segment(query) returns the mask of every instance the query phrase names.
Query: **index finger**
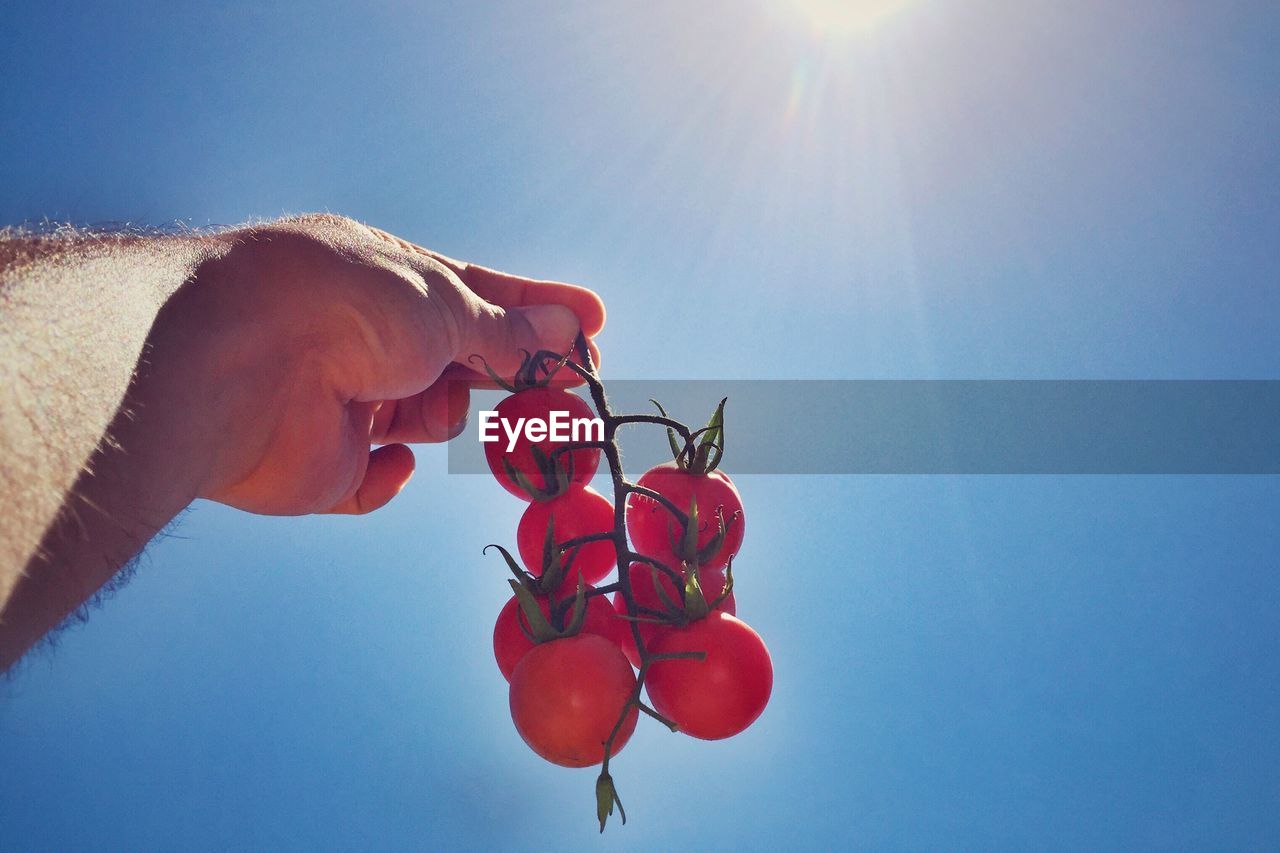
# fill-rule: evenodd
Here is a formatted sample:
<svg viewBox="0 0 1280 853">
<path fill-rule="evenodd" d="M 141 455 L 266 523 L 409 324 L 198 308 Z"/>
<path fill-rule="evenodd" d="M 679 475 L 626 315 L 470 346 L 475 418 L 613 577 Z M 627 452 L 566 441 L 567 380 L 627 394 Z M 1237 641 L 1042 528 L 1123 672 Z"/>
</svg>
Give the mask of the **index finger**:
<svg viewBox="0 0 1280 853">
<path fill-rule="evenodd" d="M 599 296 L 589 289 L 566 283 L 526 278 L 490 269 L 479 265 L 456 261 L 434 253 L 428 253 L 455 272 L 466 286 L 486 301 L 506 307 L 546 304 L 561 304 L 571 309 L 578 317 L 584 334 L 589 337 L 597 335 L 603 328 L 605 321 L 605 307 Z"/>
</svg>

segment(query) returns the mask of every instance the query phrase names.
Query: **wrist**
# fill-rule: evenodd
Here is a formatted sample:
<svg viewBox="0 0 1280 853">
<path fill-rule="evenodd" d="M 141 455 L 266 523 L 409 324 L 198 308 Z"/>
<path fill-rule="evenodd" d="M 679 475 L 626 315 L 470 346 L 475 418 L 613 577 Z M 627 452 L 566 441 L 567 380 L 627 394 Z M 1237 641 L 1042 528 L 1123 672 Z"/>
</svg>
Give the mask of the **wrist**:
<svg viewBox="0 0 1280 853">
<path fill-rule="evenodd" d="M 148 356 L 141 365 L 134 391 L 138 405 L 149 410 L 152 419 L 146 428 L 148 440 L 164 445 L 166 458 L 179 464 L 173 481 L 174 499 L 190 500 L 215 494 L 230 479 L 242 474 L 246 427 L 266 416 L 264 398 L 269 378 L 279 374 L 262 323 L 262 313 L 253 306 L 255 291 L 262 290 L 259 277 L 244 267 L 239 247 L 253 237 L 249 229 L 242 228 L 200 238 L 199 255 L 187 280 L 164 301 L 148 339 Z"/>
</svg>

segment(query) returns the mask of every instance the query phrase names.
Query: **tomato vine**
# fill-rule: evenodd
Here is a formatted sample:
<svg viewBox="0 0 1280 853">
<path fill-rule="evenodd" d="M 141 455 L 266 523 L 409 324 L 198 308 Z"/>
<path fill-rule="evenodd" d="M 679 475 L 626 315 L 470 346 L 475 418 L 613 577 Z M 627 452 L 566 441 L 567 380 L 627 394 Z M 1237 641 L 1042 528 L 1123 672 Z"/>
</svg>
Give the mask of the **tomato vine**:
<svg viewBox="0 0 1280 853">
<path fill-rule="evenodd" d="M 508 552 L 497 545 L 517 579 L 511 583 L 531 629 L 522 627 L 532 643 L 561 641 L 582 629 L 588 599 L 612 593 L 634 643 L 633 662 L 639 670 L 606 738 L 595 788 L 597 816 L 601 833 L 616 806 L 623 824 L 627 817 L 610 771 L 610 762 L 630 735 L 637 712 L 653 718 L 674 732 L 682 730 L 679 723 L 644 699 L 645 683 L 654 666 L 665 661 L 708 661 L 708 651 L 675 649 L 656 653 L 651 647 L 659 635 L 640 629 L 645 622 L 677 630 L 704 618 L 731 595 L 733 588 L 733 551 L 741 540 L 740 501 L 727 519 L 722 505 L 709 508 L 716 527 L 700 529 L 697 493 L 691 493 L 689 507 L 679 506 L 663 492 L 628 479 L 622 465 L 617 433 L 624 426 L 647 425 L 666 429 L 678 474 L 708 480 L 724 455 L 723 399 L 706 427 L 694 429 L 668 415 L 654 400 L 661 414 L 622 414 L 613 410 L 584 337 L 580 334 L 568 354 L 543 351 L 527 355 L 514 387 L 491 373 L 497 382 L 517 394 L 527 389 L 545 387 L 559 369 L 573 371 L 586 387 L 592 406 L 604 427 L 601 440 L 561 443 L 546 453 L 534 446 L 523 451 L 536 463 L 540 488 L 526 486 L 528 479 L 502 458 L 500 469 L 490 460 L 495 476 L 510 490 L 509 482 L 518 482 L 534 501 L 555 501 L 570 488 L 575 460 L 585 451 L 598 451 L 605 460 L 612 485 L 613 528 L 556 542 L 554 517 L 548 528 L 542 562 L 535 572 L 522 572 Z M 628 511 L 634 497 L 651 502 L 670 516 L 671 543 L 660 552 L 677 556 L 678 566 L 633 547 L 628 528 Z M 609 541 L 616 555 L 617 581 L 589 588 L 579 580 L 576 592 L 555 598 L 565 576 L 573 577 L 573 560 L 586 545 Z M 756 643 L 767 671 L 755 680 L 764 692 L 746 721 L 732 732 L 693 735 L 714 739 L 738 732 L 762 710 L 772 683 L 772 671 L 764 645 L 750 628 L 724 613 L 704 624 L 710 627 L 721 618 L 730 620 L 747 642 Z M 631 579 L 633 563 L 647 565 L 653 573 L 655 593 L 664 609 L 639 604 Z M 698 567 L 710 556 L 720 557 L 715 577 L 723 569 L 723 588 L 708 596 L 701 589 Z M 729 527 L 738 524 L 732 550 L 718 555 Z M 659 572 L 672 582 L 677 604 L 658 582 Z M 738 494 L 723 474 L 713 474 L 725 485 L 736 503 Z M 526 530 L 524 558 L 528 567 L 530 549 Z M 549 598 L 540 614 L 538 596 Z M 733 661 L 719 660 L 717 666 L 733 666 Z"/>
</svg>

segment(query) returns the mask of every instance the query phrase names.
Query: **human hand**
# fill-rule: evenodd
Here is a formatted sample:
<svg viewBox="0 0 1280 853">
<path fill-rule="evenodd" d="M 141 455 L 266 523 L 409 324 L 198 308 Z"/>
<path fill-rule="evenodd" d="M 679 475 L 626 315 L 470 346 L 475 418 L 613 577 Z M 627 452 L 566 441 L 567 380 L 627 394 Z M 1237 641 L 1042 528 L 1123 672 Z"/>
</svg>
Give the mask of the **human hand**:
<svg viewBox="0 0 1280 853">
<path fill-rule="evenodd" d="M 482 355 L 498 373 L 510 375 L 518 365 L 518 349 L 567 351 L 580 328 L 589 337 L 601 331 L 605 309 L 594 292 L 570 285 L 526 279 L 451 260 L 380 231 L 337 216 L 317 215 L 236 230 L 215 238 L 222 246 L 162 311 L 151 337 L 151 382 L 141 383 L 143 407 L 180 407 L 183 416 L 166 418 L 170 430 L 190 433 L 175 446 L 202 446 L 184 466 L 193 494 L 257 513 L 289 515 L 319 512 L 362 513 L 381 507 L 399 492 L 412 474 L 415 459 L 404 443 L 445 441 L 463 430 L 470 386 L 487 382 L 467 362 L 472 353 Z"/>
</svg>

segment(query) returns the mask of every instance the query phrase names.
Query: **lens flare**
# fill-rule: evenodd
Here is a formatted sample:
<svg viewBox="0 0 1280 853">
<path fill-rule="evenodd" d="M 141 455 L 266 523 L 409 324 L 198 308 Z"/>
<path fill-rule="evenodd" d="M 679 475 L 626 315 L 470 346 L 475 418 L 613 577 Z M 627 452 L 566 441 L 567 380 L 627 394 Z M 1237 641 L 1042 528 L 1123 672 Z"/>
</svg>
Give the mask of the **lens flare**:
<svg viewBox="0 0 1280 853">
<path fill-rule="evenodd" d="M 863 34 L 906 5 L 911 0 L 771 0 L 779 11 L 788 14 L 809 28 L 816 37 L 842 37 Z"/>
</svg>

